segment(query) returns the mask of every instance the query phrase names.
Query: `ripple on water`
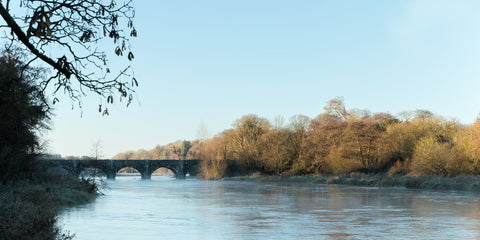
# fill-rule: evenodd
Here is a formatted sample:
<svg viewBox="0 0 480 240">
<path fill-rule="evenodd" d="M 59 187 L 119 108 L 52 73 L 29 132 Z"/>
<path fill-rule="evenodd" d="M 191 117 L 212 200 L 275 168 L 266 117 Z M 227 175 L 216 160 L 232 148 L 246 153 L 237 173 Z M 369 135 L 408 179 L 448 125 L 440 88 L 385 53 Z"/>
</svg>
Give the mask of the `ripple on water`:
<svg viewBox="0 0 480 240">
<path fill-rule="evenodd" d="M 136 177 L 120 177 L 115 181 L 108 181 L 109 189 L 93 203 L 68 209 L 59 217 L 59 225 L 77 234 L 77 239 L 224 239 L 453 239 L 480 239 L 480 203 L 478 194 L 459 192 L 421 191 L 394 188 L 364 188 L 303 183 L 262 183 L 227 181 L 177 180 L 168 177 L 154 176 L 151 181 L 143 181 Z"/>
</svg>

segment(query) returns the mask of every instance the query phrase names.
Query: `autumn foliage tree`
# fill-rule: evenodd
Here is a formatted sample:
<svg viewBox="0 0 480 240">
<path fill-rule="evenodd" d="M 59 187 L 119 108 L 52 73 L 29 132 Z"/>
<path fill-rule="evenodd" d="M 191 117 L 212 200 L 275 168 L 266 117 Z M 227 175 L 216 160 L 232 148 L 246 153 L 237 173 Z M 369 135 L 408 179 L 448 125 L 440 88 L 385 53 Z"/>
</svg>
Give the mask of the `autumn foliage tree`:
<svg viewBox="0 0 480 240">
<path fill-rule="evenodd" d="M 259 147 L 262 154 L 260 160 L 262 164 L 261 167 L 264 172 L 272 174 L 278 175 L 290 168 L 291 164 L 290 152 L 288 150 L 291 134 L 287 129 L 275 129 L 268 132 L 263 135 L 259 143 Z"/>
<path fill-rule="evenodd" d="M 234 122 L 234 134 L 229 136 L 234 154 L 234 158 L 244 170 L 248 170 L 254 168 L 258 165 L 260 158 L 259 146 L 259 142 L 263 134 L 269 131 L 271 126 L 267 119 L 258 117 L 257 115 L 246 115 Z"/>
</svg>

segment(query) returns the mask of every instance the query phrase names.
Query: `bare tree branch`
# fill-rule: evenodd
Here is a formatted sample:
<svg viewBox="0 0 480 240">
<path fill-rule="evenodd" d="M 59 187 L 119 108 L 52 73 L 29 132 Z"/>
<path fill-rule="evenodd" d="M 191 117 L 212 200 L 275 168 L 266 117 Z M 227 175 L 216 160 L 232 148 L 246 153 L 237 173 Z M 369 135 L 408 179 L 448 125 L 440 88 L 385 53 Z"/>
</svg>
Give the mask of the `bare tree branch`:
<svg viewBox="0 0 480 240">
<path fill-rule="evenodd" d="M 125 56 L 130 62 L 135 58 L 130 46 L 130 39 L 137 36 L 137 32 L 133 24 L 135 14 L 132 1 L 119 4 L 114 0 L 20 0 L 20 7 L 25 14 L 17 16 L 10 8 L 8 0 L 5 5 L 0 1 L 0 14 L 6 25 L 0 25 L 0 29 L 9 30 L 9 40 L 18 44 L 31 53 L 34 57 L 27 63 L 29 64 L 39 60 L 47 64 L 55 71 L 40 84 L 44 92 L 49 85 L 55 88 L 55 94 L 62 89 L 71 99 L 80 103 L 82 97 L 86 95 L 86 90 L 102 96 L 109 103 L 113 103 L 114 94 L 119 98 L 127 98 L 129 104 L 133 98 L 133 87 L 139 86 L 129 65 L 119 70 L 118 74 L 111 76 L 111 71 L 105 51 L 97 48 L 104 38 L 113 40 L 112 50 L 118 56 Z M 75 81 L 78 85 L 74 85 Z"/>
</svg>

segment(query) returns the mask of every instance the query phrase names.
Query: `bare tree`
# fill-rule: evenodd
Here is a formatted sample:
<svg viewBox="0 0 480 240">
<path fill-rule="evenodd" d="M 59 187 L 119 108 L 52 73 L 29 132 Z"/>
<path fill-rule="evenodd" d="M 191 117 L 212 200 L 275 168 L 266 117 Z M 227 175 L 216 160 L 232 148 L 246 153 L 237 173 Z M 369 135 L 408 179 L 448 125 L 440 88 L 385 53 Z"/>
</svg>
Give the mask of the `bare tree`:
<svg viewBox="0 0 480 240">
<path fill-rule="evenodd" d="M 197 136 L 202 144 L 205 140 L 209 137 L 209 132 L 207 127 L 204 121 L 202 120 L 199 125 L 197 129 Z"/>
<path fill-rule="evenodd" d="M 91 157 L 95 160 L 101 159 L 103 156 L 103 146 L 101 140 L 97 140 L 96 142 L 92 144 L 91 155 Z"/>
<path fill-rule="evenodd" d="M 127 106 L 133 100 L 133 87 L 139 85 L 129 64 L 115 73 L 111 73 L 106 52 L 98 48 L 105 39 L 109 39 L 113 42 L 112 51 L 119 56 L 125 56 L 129 61 L 133 60 L 134 56 L 131 50 L 130 39 L 138 35 L 133 23 L 135 13 L 132 1 L 126 1 L 119 4 L 117 0 L 25 0 L 15 1 L 18 6 L 10 6 L 11 0 L 0 0 L 0 14 L 4 22 L 0 21 L 3 38 L 9 40 L 8 45 L 19 47 L 31 53 L 31 57 L 27 62 L 26 66 L 36 62 L 42 62 L 50 68 L 50 75 L 40 82 L 40 86 L 44 92 L 48 86 L 53 86 L 54 95 L 61 90 L 81 106 L 81 98 L 85 96 L 87 92 L 92 92 L 101 96 L 107 104 L 114 102 L 114 97 L 120 99 L 127 99 Z M 98 110 L 104 114 L 108 114 L 108 109 L 102 106 L 103 102 Z M 58 102 L 58 98 L 54 97 L 52 104 Z"/>
<path fill-rule="evenodd" d="M 285 119 L 284 117 L 280 115 L 276 115 L 274 119 L 273 129 L 278 130 L 283 129 L 285 124 Z"/>
<path fill-rule="evenodd" d="M 89 179 L 93 182 L 91 183 L 96 183 L 97 173 L 99 171 L 96 160 L 98 160 L 102 158 L 103 156 L 103 146 L 101 140 L 98 140 L 92 144 L 91 154 L 91 158 L 94 160 L 93 164 L 93 168 L 89 169 L 91 170 L 90 174 L 91 174 L 92 179 Z M 101 180 L 99 185 L 103 185 L 102 184 Z"/>
</svg>

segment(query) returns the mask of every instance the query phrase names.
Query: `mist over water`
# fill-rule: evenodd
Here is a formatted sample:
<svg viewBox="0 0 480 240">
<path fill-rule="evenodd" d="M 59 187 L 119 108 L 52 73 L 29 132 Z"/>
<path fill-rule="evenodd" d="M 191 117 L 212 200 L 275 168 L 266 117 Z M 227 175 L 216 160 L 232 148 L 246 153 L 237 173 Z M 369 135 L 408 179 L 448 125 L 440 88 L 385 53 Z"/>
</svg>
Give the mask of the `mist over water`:
<svg viewBox="0 0 480 240">
<path fill-rule="evenodd" d="M 114 181 L 108 181 L 108 189 L 91 204 L 69 208 L 60 215 L 58 223 L 62 228 L 76 234 L 78 240 L 104 239 L 309 239 L 480 239 L 480 194 L 464 192 L 443 192 L 412 190 L 400 188 L 374 188 L 328 185 L 308 183 L 275 183 L 232 181 L 207 181 L 196 179 L 179 180 L 165 176 L 152 176 L 152 180 L 142 180 L 138 177 L 119 177 Z"/>
</svg>

